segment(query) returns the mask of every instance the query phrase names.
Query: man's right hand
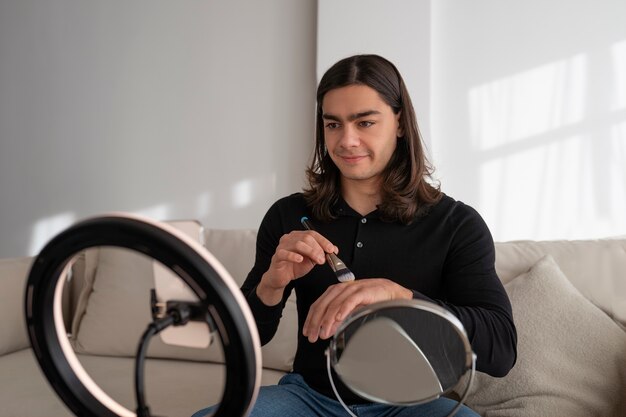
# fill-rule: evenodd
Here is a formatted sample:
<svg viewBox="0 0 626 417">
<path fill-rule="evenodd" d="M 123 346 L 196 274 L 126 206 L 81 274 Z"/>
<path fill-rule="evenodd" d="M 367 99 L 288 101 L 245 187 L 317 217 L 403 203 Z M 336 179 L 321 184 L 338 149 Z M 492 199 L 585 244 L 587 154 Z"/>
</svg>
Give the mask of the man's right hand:
<svg viewBox="0 0 626 417">
<path fill-rule="evenodd" d="M 338 248 L 320 234 L 314 231 L 293 231 L 282 236 L 271 260 L 270 267 L 264 274 L 256 289 L 257 295 L 264 304 L 271 306 L 278 304 L 282 299 L 284 289 L 290 282 L 307 274 L 316 265 L 323 265 L 326 261 L 325 253 L 338 253 Z"/>
</svg>

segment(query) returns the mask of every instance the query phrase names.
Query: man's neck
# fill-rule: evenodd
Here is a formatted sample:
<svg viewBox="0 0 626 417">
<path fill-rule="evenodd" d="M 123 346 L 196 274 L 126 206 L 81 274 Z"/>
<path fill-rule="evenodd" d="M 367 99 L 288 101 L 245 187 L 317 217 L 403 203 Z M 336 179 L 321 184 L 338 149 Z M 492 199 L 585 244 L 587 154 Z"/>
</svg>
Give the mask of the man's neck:
<svg viewBox="0 0 626 417">
<path fill-rule="evenodd" d="M 350 207 L 360 214 L 364 216 L 377 209 L 377 207 L 381 202 L 380 186 L 378 182 L 374 183 L 365 181 L 361 182 L 357 181 L 343 180 L 342 183 L 342 197 Z"/>
</svg>

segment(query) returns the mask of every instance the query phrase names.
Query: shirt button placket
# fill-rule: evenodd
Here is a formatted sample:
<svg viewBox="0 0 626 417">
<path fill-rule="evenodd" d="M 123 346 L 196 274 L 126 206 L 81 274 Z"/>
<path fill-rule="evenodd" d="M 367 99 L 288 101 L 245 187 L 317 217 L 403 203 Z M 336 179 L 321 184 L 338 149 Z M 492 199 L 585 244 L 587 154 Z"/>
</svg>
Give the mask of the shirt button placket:
<svg viewBox="0 0 626 417">
<path fill-rule="evenodd" d="M 356 247 L 360 249 L 361 248 L 364 246 L 362 241 L 357 241 L 356 246 Z M 367 223 L 367 219 L 364 217 L 360 220 L 362 224 L 366 224 Z"/>
</svg>

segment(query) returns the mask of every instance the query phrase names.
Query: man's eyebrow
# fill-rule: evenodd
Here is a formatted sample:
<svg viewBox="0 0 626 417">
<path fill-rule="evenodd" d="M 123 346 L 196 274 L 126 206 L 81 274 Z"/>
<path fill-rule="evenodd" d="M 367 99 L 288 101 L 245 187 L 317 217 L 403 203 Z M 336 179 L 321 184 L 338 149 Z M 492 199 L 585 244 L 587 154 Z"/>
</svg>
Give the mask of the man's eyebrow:
<svg viewBox="0 0 626 417">
<path fill-rule="evenodd" d="M 366 110 L 368 111 L 359 112 L 348 116 L 348 120 L 351 121 L 372 115 L 376 115 L 381 114 L 381 112 L 377 110 Z M 331 120 L 340 122 L 341 120 L 339 117 L 328 113 L 325 113 L 322 115 L 323 119 Z"/>
<path fill-rule="evenodd" d="M 324 113 L 322 116 L 323 119 L 336 121 L 339 122 L 340 120 L 337 116 L 331 115 L 333 114 Z"/>
</svg>

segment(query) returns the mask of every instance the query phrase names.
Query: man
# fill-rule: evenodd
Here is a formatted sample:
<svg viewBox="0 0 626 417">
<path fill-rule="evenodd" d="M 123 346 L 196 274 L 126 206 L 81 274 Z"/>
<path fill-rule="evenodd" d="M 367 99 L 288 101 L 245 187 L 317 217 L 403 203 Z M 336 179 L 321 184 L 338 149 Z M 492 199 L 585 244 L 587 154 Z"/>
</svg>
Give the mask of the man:
<svg viewBox="0 0 626 417">
<path fill-rule="evenodd" d="M 473 209 L 445 195 L 429 181 L 431 170 L 425 157 L 411 101 L 401 76 L 393 64 L 380 56 L 358 55 L 339 61 L 324 74 L 317 90 L 316 153 L 307 171 L 309 185 L 303 192 L 280 199 L 268 211 L 259 229 L 255 264 L 242 287 L 256 320 L 262 344 L 269 342 L 277 328 L 284 305 L 291 292 L 296 290 L 299 328 L 298 344 L 293 372 L 283 377 L 277 386 L 262 387 L 251 416 L 342 416 L 347 415 L 332 392 L 326 371 L 324 352 L 330 338 L 347 315 L 357 307 L 385 300 L 418 298 L 432 301 L 450 310 L 464 325 L 477 357 L 477 369 L 495 376 L 505 376 L 516 360 L 516 333 L 508 298 L 495 272 L 495 252 L 492 238 L 483 220 Z M 447 415 L 455 403 L 445 397 L 424 405 L 401 407 L 369 403 L 339 383 L 339 392 L 348 406 L 357 408 L 360 416 L 388 416 Z M 325 253 L 337 253 L 358 279 L 340 284 L 329 267 L 325 265 Z M 304 230 L 299 221 L 304 215 L 311 219 L 317 231 Z M 456 415 L 477 415 L 463 406 Z"/>
</svg>

